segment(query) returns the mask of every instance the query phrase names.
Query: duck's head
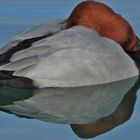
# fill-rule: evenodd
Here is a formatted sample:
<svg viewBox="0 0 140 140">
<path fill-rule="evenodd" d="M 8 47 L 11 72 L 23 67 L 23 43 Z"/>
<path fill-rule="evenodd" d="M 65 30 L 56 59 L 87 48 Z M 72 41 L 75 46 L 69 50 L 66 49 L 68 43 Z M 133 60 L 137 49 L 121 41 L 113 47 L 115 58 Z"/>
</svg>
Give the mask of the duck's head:
<svg viewBox="0 0 140 140">
<path fill-rule="evenodd" d="M 92 29 L 97 31 L 100 35 L 111 39 L 115 41 L 121 45 L 126 52 L 131 52 L 140 50 L 140 46 L 139 39 L 137 38 L 135 33 L 129 23 L 120 15 L 116 13 L 110 8 L 104 4 L 99 2 L 89 0 L 81 3 L 75 8 L 69 17 L 67 21 L 68 23 L 68 27 L 71 27 L 75 25 L 80 25 L 85 26 Z M 139 61 L 140 63 L 140 58 Z"/>
</svg>

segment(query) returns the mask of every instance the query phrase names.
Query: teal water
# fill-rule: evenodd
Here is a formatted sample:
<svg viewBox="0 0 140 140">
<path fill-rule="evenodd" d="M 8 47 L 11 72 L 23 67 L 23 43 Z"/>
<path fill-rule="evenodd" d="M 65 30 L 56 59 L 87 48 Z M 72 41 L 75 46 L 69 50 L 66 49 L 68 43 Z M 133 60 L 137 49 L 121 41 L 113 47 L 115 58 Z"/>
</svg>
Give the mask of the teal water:
<svg viewBox="0 0 140 140">
<path fill-rule="evenodd" d="M 0 89 L 0 139 L 5 140 L 32 140 L 30 139 L 39 140 L 37 139 L 46 140 L 78 140 L 82 139 L 77 136 L 78 130 L 81 136 L 85 132 L 86 134 L 90 131 L 94 133 L 98 130 L 101 135 L 90 139 L 101 140 L 121 140 L 125 139 L 130 140 L 139 140 L 140 136 L 140 112 L 139 108 L 140 104 L 140 96 L 138 91 L 139 87 L 139 81 L 135 84 L 135 79 L 128 79 L 128 80 L 101 86 L 84 88 L 86 87 L 74 89 L 55 89 L 39 90 L 35 91 L 31 90 L 9 89 Z M 25 1 L 17 0 L 0 0 L 0 48 L 9 41 L 12 36 L 25 29 L 37 24 L 43 23 L 50 19 L 61 18 L 67 18 L 70 12 L 73 8 L 80 0 L 73 0 L 69 1 L 61 0 L 60 1 L 54 0 L 23 0 Z M 140 36 L 140 27 L 139 29 L 140 21 L 140 10 L 139 8 L 140 2 L 136 0 L 125 1 L 99 0 L 108 4 L 119 13 L 123 15 L 130 22 L 138 36 Z M 109 126 L 111 130 L 105 133 L 104 132 Z M 104 127 L 103 132 L 98 128 Z M 87 124 L 85 125 L 81 125 L 82 122 Z M 73 123 L 77 125 L 69 126 Z M 83 128 L 90 129 L 86 131 Z M 81 130 L 84 130 L 82 133 Z"/>
</svg>

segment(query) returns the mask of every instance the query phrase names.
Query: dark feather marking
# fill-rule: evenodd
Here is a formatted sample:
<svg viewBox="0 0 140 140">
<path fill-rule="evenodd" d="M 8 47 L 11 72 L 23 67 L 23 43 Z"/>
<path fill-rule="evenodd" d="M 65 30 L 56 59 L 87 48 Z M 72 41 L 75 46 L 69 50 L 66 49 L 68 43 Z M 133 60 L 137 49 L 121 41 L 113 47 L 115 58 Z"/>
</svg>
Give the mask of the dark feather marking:
<svg viewBox="0 0 140 140">
<path fill-rule="evenodd" d="M 135 62 L 139 69 L 140 69 L 140 50 L 138 51 L 127 52 L 127 53 Z"/>
<path fill-rule="evenodd" d="M 29 89 L 38 88 L 33 85 L 33 81 L 31 79 L 24 77 L 19 77 L 13 76 L 9 79 L 5 79 L 7 78 L 1 80 L 0 78 L 0 87 L 5 87 L 20 88 L 25 88 Z"/>
<path fill-rule="evenodd" d="M 12 76 L 13 72 L 11 71 L 6 71 L 2 70 L 1 72 L 0 70 L 0 80 L 8 79 L 12 79 L 14 77 Z"/>
<path fill-rule="evenodd" d="M 0 71 L 0 87 L 6 87 L 21 88 L 38 88 L 34 86 L 33 83 L 33 82 L 30 78 L 22 77 L 13 76 L 13 71 Z"/>
<path fill-rule="evenodd" d="M 46 34 L 46 35 L 34 38 L 27 39 L 21 42 L 17 45 L 14 47 L 10 49 L 5 53 L 0 55 L 0 65 L 3 65 L 10 62 L 10 59 L 15 52 L 25 49 L 29 48 L 32 44 L 33 43 L 45 38 L 54 35 L 51 33 L 50 33 Z"/>
</svg>

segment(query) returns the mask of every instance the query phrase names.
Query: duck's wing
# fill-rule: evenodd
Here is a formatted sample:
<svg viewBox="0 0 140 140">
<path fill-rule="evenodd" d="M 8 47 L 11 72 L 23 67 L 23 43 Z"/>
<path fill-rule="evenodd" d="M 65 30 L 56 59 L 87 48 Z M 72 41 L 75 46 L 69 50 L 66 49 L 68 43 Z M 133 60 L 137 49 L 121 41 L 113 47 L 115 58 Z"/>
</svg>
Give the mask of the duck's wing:
<svg viewBox="0 0 140 140">
<path fill-rule="evenodd" d="M 13 71 L 13 76 L 18 77 L 24 77 L 28 78 L 32 80 L 34 85 L 40 88 L 49 87 L 70 87 L 90 85 L 106 83 L 120 80 L 132 77 L 138 75 L 138 71 L 133 61 L 123 50 L 120 45 L 113 41 L 104 37 L 100 37 L 97 33 L 90 30 L 84 27 L 77 26 L 70 29 L 61 32 L 49 38 L 46 38 L 40 41 L 35 43 L 29 48 L 22 51 L 16 52 L 10 60 L 11 62 L 7 64 L 0 67 L 0 70 L 9 71 Z"/>
<path fill-rule="evenodd" d="M 12 56 L 17 52 L 22 50 L 22 51 L 26 49 L 31 47 L 33 43 L 38 41 L 44 38 L 52 36 L 55 34 L 56 34 L 62 30 L 66 29 L 67 23 L 66 25 L 66 20 L 53 20 L 43 24 L 39 25 L 27 30 L 22 32 L 18 34 L 6 45 L 2 48 L 0 48 L 0 66 L 5 64 L 9 63 Z M 23 87 L 32 87 L 32 80 L 31 80 L 27 78 L 13 77 L 13 72 L 9 71 L 0 71 L 0 86 L 9 86 L 16 87 L 14 86 Z"/>
<path fill-rule="evenodd" d="M 22 50 L 26 49 L 32 46 L 33 43 L 38 41 L 44 38 L 52 36 L 55 34 L 56 34 L 62 30 L 66 29 L 66 21 L 64 20 L 54 20 L 47 22 L 47 23 L 32 27 L 32 28 L 22 32 L 18 34 L 6 45 L 2 48 L 0 50 L 0 65 L 8 63 L 10 58 L 11 58 L 14 53 L 19 51 Z"/>
</svg>

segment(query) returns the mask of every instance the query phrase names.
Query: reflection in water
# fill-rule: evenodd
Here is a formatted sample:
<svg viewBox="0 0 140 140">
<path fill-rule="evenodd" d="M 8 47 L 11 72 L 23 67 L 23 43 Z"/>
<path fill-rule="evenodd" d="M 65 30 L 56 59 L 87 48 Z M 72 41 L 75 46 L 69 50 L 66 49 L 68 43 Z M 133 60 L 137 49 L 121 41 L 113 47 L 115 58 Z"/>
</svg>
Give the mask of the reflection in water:
<svg viewBox="0 0 140 140">
<path fill-rule="evenodd" d="M 0 88 L 0 109 L 3 111 L 18 115 L 24 117 L 29 118 L 33 118 L 49 122 L 56 123 L 61 123 L 70 124 L 73 131 L 80 137 L 88 138 L 93 137 L 106 132 L 123 123 L 131 117 L 133 110 L 136 98 L 136 93 L 139 87 L 139 81 L 137 77 L 132 78 L 124 80 L 102 85 L 96 85 L 87 87 L 65 88 L 60 88 L 34 89 L 22 89 Z"/>
<path fill-rule="evenodd" d="M 106 132 L 109 131 L 119 125 L 125 122 L 130 119 L 131 116 L 133 112 L 135 103 L 136 101 L 136 94 L 137 92 L 136 87 L 133 87 L 124 97 L 122 101 L 118 106 L 115 111 L 111 114 L 96 121 L 97 122 L 93 122 L 86 124 L 72 124 L 71 127 L 76 134 L 80 137 L 85 138 L 91 138 Z"/>
</svg>

